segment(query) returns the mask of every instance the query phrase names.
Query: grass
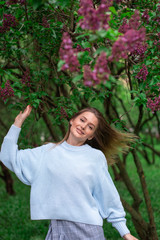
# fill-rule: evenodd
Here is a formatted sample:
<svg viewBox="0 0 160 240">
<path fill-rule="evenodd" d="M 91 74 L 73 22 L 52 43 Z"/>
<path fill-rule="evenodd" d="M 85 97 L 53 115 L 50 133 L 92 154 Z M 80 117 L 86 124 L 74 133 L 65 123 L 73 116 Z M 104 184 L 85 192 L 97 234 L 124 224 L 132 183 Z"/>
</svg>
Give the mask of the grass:
<svg viewBox="0 0 160 240">
<path fill-rule="evenodd" d="M 16 192 L 16 196 L 10 196 L 6 193 L 4 183 L 0 178 L 0 240 L 44 240 L 48 230 L 49 222 L 48 220 L 32 221 L 30 220 L 29 197 L 30 191 L 30 187 L 23 184 L 12 173 L 14 180 L 14 188 Z M 155 164 L 150 166 L 143 160 L 142 162 L 149 191 L 152 203 L 157 229 L 158 236 L 160 237 L 160 224 L 159 226 L 160 219 L 159 196 L 159 187 L 160 165 L 160 161 L 157 159 Z M 143 198 L 143 195 L 139 181 L 136 168 L 135 167 L 133 161 L 129 158 L 127 162 L 127 170 L 133 182 L 141 197 Z M 122 239 L 116 229 L 112 228 L 111 224 L 104 221 L 104 232 L 107 240 L 118 240 Z M 122 194 L 124 199 L 130 203 L 132 200 L 125 187 L 121 181 L 115 183 L 119 192 Z M 130 215 L 127 212 L 127 225 L 131 232 L 135 237 L 138 237 L 133 225 Z M 144 200 L 140 207 L 140 211 L 145 220 L 148 221 L 148 218 L 146 210 Z"/>
</svg>

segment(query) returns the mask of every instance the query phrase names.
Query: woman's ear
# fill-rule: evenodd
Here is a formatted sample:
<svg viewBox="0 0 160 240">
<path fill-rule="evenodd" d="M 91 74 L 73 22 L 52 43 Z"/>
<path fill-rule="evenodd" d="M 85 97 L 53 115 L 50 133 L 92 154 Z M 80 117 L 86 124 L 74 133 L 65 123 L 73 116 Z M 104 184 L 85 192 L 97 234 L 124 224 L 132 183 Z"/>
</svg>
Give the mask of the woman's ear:
<svg viewBox="0 0 160 240">
<path fill-rule="evenodd" d="M 71 119 L 69 123 L 70 125 L 71 126 L 73 121 Z"/>
<path fill-rule="evenodd" d="M 94 135 L 89 138 L 88 139 L 88 140 L 92 140 L 94 137 Z"/>
</svg>

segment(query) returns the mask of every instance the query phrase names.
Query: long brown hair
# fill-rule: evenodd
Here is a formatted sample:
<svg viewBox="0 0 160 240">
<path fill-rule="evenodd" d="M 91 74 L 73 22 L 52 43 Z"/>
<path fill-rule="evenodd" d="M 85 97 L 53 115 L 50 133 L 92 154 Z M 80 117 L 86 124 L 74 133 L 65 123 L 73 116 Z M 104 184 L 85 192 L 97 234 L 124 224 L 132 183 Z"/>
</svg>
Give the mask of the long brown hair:
<svg viewBox="0 0 160 240">
<path fill-rule="evenodd" d="M 92 147 L 98 149 L 102 151 L 106 157 L 108 164 L 111 165 L 116 162 L 116 156 L 121 152 L 125 152 L 130 148 L 129 143 L 134 142 L 135 137 L 133 134 L 129 133 L 123 133 L 119 131 L 118 131 L 109 125 L 105 119 L 100 111 L 95 108 L 91 107 L 89 107 L 81 110 L 74 115 L 72 117 L 70 120 L 74 119 L 81 114 L 85 112 L 90 112 L 94 114 L 97 117 L 98 121 L 98 126 L 96 130 L 95 129 L 94 137 L 90 140 L 86 140 L 85 144 L 86 143 Z M 68 130 L 64 138 L 59 142 L 55 145 L 58 145 L 67 140 L 69 136 L 70 132 L 70 123 L 68 129 Z"/>
</svg>

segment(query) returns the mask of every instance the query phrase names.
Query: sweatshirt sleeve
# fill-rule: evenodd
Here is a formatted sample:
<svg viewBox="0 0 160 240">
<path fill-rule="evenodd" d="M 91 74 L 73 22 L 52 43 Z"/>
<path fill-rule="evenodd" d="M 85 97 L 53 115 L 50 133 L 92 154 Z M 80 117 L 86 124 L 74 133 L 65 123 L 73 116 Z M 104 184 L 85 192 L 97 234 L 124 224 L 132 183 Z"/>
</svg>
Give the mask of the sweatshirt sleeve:
<svg viewBox="0 0 160 240">
<path fill-rule="evenodd" d="M 31 185 L 39 170 L 41 164 L 41 160 L 43 155 L 44 150 L 46 149 L 49 144 L 38 147 L 32 149 L 18 150 L 18 146 L 17 143 L 19 135 L 21 128 L 19 128 L 14 125 L 12 125 L 4 139 L 1 147 L 0 158 L 0 159 L 5 166 L 16 174 L 19 179 L 24 183 L 28 185 Z"/>
<path fill-rule="evenodd" d="M 99 179 L 95 188 L 94 193 L 94 197 L 98 205 L 100 213 L 103 219 L 107 219 L 108 222 L 112 223 L 112 226 L 115 227 L 122 237 L 126 234 L 130 232 L 127 227 L 126 225 L 125 212 L 123 207 L 117 190 L 108 171 L 108 169 L 107 162 L 105 157 L 102 152 L 101 160 L 103 161 L 100 167 L 100 170 L 98 174 Z"/>
</svg>

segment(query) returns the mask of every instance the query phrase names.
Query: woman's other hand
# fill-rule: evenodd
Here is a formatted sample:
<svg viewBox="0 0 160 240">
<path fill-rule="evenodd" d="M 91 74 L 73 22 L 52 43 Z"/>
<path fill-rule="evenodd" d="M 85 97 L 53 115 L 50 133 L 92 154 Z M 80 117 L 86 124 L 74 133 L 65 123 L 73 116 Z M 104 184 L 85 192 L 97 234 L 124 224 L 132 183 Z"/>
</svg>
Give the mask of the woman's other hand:
<svg viewBox="0 0 160 240">
<path fill-rule="evenodd" d="M 127 234 L 123 236 L 123 239 L 126 240 L 139 240 L 130 234 Z"/>
<path fill-rule="evenodd" d="M 20 128 L 21 128 L 22 125 L 26 118 L 30 115 L 32 108 L 29 104 L 22 113 L 22 110 L 17 116 L 15 119 L 14 125 Z"/>
</svg>

